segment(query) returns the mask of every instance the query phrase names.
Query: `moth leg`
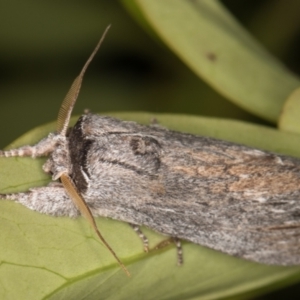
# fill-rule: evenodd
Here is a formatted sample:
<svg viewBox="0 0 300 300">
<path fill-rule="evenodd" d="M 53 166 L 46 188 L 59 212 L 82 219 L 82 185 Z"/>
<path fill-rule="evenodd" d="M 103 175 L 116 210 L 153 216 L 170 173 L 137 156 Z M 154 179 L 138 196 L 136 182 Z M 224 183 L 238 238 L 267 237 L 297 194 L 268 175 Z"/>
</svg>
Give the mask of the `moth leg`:
<svg viewBox="0 0 300 300">
<path fill-rule="evenodd" d="M 181 243 L 180 239 L 175 237 L 171 237 L 171 238 L 164 240 L 154 247 L 151 251 L 161 249 L 168 246 L 172 243 L 174 243 L 176 247 L 177 251 L 177 262 L 178 266 L 181 266 L 183 263 L 183 252 Z"/>
<path fill-rule="evenodd" d="M 32 188 L 25 192 L 16 193 L 8 194 L 0 194 L 0 199 L 7 200 L 11 200 L 21 204 L 32 210 L 49 215 L 56 216 L 62 216 L 75 217 L 79 216 L 79 212 L 66 192 L 61 183 L 57 182 L 51 182 L 48 186 L 42 187 Z"/>
<path fill-rule="evenodd" d="M 182 246 L 181 242 L 179 238 L 173 238 L 173 240 L 177 249 L 177 262 L 178 266 L 184 265 L 183 264 L 183 253 Z"/>
<path fill-rule="evenodd" d="M 143 242 L 144 252 L 149 252 L 149 245 L 148 238 L 144 235 L 139 226 L 131 223 L 128 223 L 138 235 L 142 241 Z"/>
<path fill-rule="evenodd" d="M 26 157 L 30 156 L 33 158 L 42 156 L 46 156 L 50 153 L 53 152 L 57 144 L 60 140 L 65 138 L 56 134 L 50 133 L 47 137 L 41 140 L 36 144 L 32 146 L 28 145 L 23 146 L 19 148 L 7 150 L 5 151 L 0 150 L 0 157 L 11 157 L 15 156 L 20 157 Z"/>
</svg>

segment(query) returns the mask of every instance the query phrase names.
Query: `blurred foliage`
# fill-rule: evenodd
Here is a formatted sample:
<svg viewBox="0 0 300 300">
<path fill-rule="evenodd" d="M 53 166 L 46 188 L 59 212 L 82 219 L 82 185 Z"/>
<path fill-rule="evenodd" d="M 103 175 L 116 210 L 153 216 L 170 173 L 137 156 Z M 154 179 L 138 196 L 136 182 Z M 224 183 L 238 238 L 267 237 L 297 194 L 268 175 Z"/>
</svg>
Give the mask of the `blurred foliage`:
<svg viewBox="0 0 300 300">
<path fill-rule="evenodd" d="M 186 113 L 248 120 L 260 122 L 260 120 L 229 102 L 202 81 L 177 58 L 174 54 L 143 31 L 117 1 L 90 0 L 86 1 L 64 1 L 38 2 L 30 0 L 22 1 L 13 0 L 2 3 L 0 14 L 1 18 L 0 35 L 1 39 L 0 56 L 1 73 L 0 92 L 1 105 L 0 116 L 0 128 L 7 128 L 1 133 L 0 147 L 4 146 L 18 136 L 33 127 L 55 119 L 61 102 L 71 83 L 100 36 L 105 26 L 111 23 L 112 27 L 101 50 L 86 74 L 79 100 L 75 108 L 75 113 L 79 114 L 86 108 L 99 112 L 120 110 Z M 253 16 L 258 13 L 259 9 L 252 12 Z"/>
</svg>

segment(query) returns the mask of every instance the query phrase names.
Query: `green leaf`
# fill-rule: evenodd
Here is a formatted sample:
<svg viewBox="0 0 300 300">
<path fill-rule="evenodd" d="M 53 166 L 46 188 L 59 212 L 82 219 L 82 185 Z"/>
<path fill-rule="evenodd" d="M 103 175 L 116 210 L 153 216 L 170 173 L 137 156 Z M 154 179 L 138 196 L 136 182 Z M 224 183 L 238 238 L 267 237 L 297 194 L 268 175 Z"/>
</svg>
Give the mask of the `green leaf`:
<svg viewBox="0 0 300 300">
<path fill-rule="evenodd" d="M 148 254 L 143 253 L 142 244 L 136 234 L 127 224 L 103 218 L 97 218 L 97 223 L 103 235 L 128 268 L 132 275 L 129 279 L 116 263 L 112 256 L 97 238 L 84 219 L 55 218 L 37 213 L 11 201 L 0 201 L 0 245 L 1 266 L 0 271 L 0 299 L 186 299 L 198 299 L 198 297 L 209 299 L 237 296 L 242 294 L 255 295 L 292 283 L 300 279 L 300 269 L 296 267 L 280 267 L 261 265 L 229 256 L 194 244 L 183 243 L 184 261 L 183 267 L 176 267 L 176 250 L 173 246 Z M 228 139 L 271 150 L 275 150 L 300 156 L 299 139 L 296 134 L 282 133 L 269 128 L 235 121 L 176 115 L 137 113 L 114 113 L 116 117 L 148 123 L 154 118 L 163 126 L 182 131 Z M 5 193 L 27 189 L 33 186 L 44 185 L 51 179 L 41 171 L 43 160 L 26 158 L 0 158 L 0 192 Z M 36 142 L 56 127 L 53 123 L 31 130 L 12 145 L 15 146 Z M 145 228 L 144 231 L 150 240 L 150 247 L 156 245 L 163 237 Z"/>
<path fill-rule="evenodd" d="M 245 30 L 240 25 L 218 1 L 212 0 L 191 1 L 173 0 L 122 0 L 131 13 L 145 26 L 145 20 L 163 41 L 173 51 L 199 76 L 224 96 L 246 110 L 269 121 L 277 122 L 285 100 L 299 84 L 299 79 L 270 54 Z"/>
<path fill-rule="evenodd" d="M 300 88 L 297 88 L 290 96 L 285 103 L 285 104 L 282 110 L 279 122 L 279 128 L 284 131 L 287 131 L 296 133 L 300 133 L 300 117 L 299 119 L 300 113 Z"/>
</svg>

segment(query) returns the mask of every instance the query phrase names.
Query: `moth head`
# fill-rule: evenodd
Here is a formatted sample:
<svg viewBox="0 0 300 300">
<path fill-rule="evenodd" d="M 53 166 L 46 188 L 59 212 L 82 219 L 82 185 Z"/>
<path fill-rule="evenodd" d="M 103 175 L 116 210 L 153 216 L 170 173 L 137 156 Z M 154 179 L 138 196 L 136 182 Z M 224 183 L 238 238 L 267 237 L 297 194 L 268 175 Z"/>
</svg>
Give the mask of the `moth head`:
<svg viewBox="0 0 300 300">
<path fill-rule="evenodd" d="M 50 135 L 54 141 L 54 145 L 53 150 L 49 155 L 47 161 L 43 164 L 43 169 L 46 173 L 51 174 L 54 181 L 59 179 L 62 175 L 63 174 L 71 174 L 72 172 L 71 167 L 72 169 L 69 152 L 68 141 L 68 137 L 60 134 L 53 134 L 51 135 Z"/>
<path fill-rule="evenodd" d="M 70 159 L 69 150 L 69 135 L 72 129 L 70 126 L 66 131 L 66 135 L 60 134 L 55 133 L 55 134 L 51 133 L 48 137 L 54 141 L 54 146 L 52 150 L 48 155 L 48 160 L 44 163 L 43 167 L 43 171 L 51 175 L 53 180 L 58 180 L 61 176 L 61 175 L 65 173 L 70 174 L 72 173 L 72 167 Z"/>
</svg>

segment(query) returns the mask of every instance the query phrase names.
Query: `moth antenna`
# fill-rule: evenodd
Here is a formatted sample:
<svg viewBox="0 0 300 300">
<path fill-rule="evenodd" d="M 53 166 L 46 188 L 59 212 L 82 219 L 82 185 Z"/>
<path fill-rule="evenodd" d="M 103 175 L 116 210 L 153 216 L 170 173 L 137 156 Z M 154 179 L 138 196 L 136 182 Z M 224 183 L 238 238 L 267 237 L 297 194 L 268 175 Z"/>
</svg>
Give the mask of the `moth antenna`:
<svg viewBox="0 0 300 300">
<path fill-rule="evenodd" d="M 79 93 L 84 75 L 90 63 L 99 49 L 110 27 L 110 24 L 105 30 L 101 38 L 90 56 L 83 67 L 79 75 L 75 79 L 65 98 L 64 99 L 59 111 L 57 122 L 57 132 L 65 136 L 67 131 L 71 114 Z M 78 191 L 75 185 L 72 180 L 67 174 L 63 174 L 60 178 L 62 183 L 70 197 L 83 216 L 87 219 L 94 230 L 102 242 L 112 254 L 126 274 L 130 276 L 129 272 L 113 250 L 106 241 L 101 234 L 97 226 L 94 218 L 87 204 L 83 198 Z"/>
<path fill-rule="evenodd" d="M 68 127 L 71 114 L 79 93 L 84 75 L 90 63 L 99 49 L 110 27 L 110 24 L 105 30 L 100 39 L 94 50 L 86 62 L 81 71 L 79 75 L 76 77 L 63 101 L 58 114 L 57 125 L 57 132 L 63 135 L 66 135 L 67 129 Z"/>
<path fill-rule="evenodd" d="M 90 209 L 85 201 L 78 191 L 75 185 L 70 177 L 66 174 L 62 174 L 60 178 L 63 185 L 65 189 L 68 193 L 70 197 L 73 201 L 76 206 L 80 211 L 83 216 L 87 219 L 92 227 L 95 231 L 98 236 L 103 243 L 111 253 L 117 261 L 128 277 L 130 277 L 130 273 L 129 272 L 125 266 L 118 257 L 114 251 L 109 245 L 103 237 L 98 229 L 94 218 L 90 210 Z"/>
</svg>

